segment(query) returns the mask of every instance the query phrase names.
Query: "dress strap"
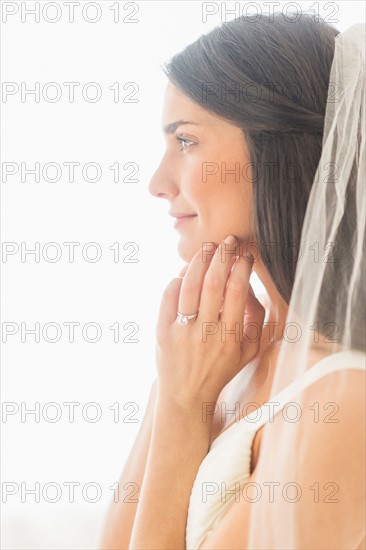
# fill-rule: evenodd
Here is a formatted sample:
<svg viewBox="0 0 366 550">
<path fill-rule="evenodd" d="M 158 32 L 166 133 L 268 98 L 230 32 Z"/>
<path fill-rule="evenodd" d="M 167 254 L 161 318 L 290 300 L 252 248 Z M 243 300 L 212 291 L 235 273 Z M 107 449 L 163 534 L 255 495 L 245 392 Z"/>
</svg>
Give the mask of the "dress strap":
<svg viewBox="0 0 366 550">
<path fill-rule="evenodd" d="M 344 350 L 328 356 L 322 359 L 312 367 L 307 370 L 301 377 L 296 379 L 277 394 L 273 396 L 260 407 L 262 415 L 258 421 L 258 410 L 254 411 L 245 417 L 246 421 L 255 423 L 255 432 L 272 417 L 278 413 L 286 404 L 292 400 L 295 395 L 316 381 L 329 373 L 346 369 L 354 369 L 361 370 L 366 372 L 366 354 L 357 350 Z"/>
</svg>

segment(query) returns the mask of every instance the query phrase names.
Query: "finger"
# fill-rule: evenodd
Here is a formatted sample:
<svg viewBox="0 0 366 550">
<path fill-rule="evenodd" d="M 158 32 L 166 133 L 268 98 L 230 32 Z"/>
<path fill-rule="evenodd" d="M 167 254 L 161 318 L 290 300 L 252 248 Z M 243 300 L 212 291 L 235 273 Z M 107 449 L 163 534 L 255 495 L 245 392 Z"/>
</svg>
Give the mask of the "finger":
<svg viewBox="0 0 366 550">
<path fill-rule="evenodd" d="M 243 332 L 244 316 L 248 299 L 248 295 L 253 296 L 251 293 L 251 287 L 249 282 L 253 264 L 244 257 L 240 257 L 234 263 L 232 270 L 227 281 L 223 302 L 222 312 L 220 318 L 221 322 L 225 323 L 224 328 L 229 331 L 236 329 L 239 323 L 241 333 L 240 342 Z"/>
<path fill-rule="evenodd" d="M 189 266 L 189 264 L 185 264 L 183 268 L 181 270 L 179 274 L 179 277 L 184 277 L 186 273 Z"/>
<path fill-rule="evenodd" d="M 235 258 L 239 251 L 239 242 L 232 236 L 228 236 L 220 245 L 213 257 L 204 279 L 201 296 L 199 317 L 202 322 L 216 322 L 219 317 L 219 312 L 221 308 L 227 280 Z"/>
<path fill-rule="evenodd" d="M 180 290 L 183 279 L 178 277 L 173 279 L 172 279 L 165 289 L 161 300 L 156 328 L 157 334 L 161 336 L 167 334 L 172 324 L 176 319 L 177 315 L 177 310 Z"/>
<path fill-rule="evenodd" d="M 196 314 L 199 308 L 201 291 L 205 274 L 212 260 L 216 246 L 211 243 L 202 243 L 207 246 L 202 246 L 200 250 L 194 255 L 188 267 L 183 280 L 179 298 L 178 309 L 179 312 L 187 315 Z"/>
</svg>

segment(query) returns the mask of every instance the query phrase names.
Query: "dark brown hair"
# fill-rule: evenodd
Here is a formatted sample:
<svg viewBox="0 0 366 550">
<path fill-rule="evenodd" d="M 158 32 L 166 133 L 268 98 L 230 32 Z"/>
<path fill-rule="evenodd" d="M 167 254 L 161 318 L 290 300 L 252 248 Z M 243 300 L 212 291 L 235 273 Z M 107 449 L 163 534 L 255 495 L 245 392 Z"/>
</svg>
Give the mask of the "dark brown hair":
<svg viewBox="0 0 366 550">
<path fill-rule="evenodd" d="M 294 280 L 302 227 L 309 194 L 321 153 L 325 111 L 331 66 L 334 54 L 335 38 L 339 31 L 322 20 L 316 22 L 312 16 L 304 13 L 298 21 L 285 20 L 281 12 L 271 17 L 262 15 L 259 21 L 256 16 L 243 16 L 222 24 L 193 42 L 163 65 L 163 70 L 173 84 L 192 100 L 207 110 L 241 128 L 249 150 L 250 159 L 253 166 L 253 213 L 252 224 L 260 256 L 280 294 L 289 303 Z"/>
</svg>

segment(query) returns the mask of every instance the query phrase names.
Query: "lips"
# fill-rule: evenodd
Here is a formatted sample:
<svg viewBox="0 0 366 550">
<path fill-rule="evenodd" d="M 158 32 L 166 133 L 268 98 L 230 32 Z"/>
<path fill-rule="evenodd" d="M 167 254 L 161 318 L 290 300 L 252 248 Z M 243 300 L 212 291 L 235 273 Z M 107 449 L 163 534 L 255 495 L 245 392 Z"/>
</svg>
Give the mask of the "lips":
<svg viewBox="0 0 366 550">
<path fill-rule="evenodd" d="M 169 212 L 169 215 L 173 217 L 178 219 L 182 218 L 193 217 L 198 215 L 196 214 L 187 213 L 177 212 Z"/>
<path fill-rule="evenodd" d="M 181 227 L 181 225 L 186 223 L 190 220 L 191 220 L 195 217 L 197 217 L 197 214 L 192 214 L 174 213 L 170 213 L 171 216 L 175 218 L 174 227 L 176 228 Z"/>
</svg>

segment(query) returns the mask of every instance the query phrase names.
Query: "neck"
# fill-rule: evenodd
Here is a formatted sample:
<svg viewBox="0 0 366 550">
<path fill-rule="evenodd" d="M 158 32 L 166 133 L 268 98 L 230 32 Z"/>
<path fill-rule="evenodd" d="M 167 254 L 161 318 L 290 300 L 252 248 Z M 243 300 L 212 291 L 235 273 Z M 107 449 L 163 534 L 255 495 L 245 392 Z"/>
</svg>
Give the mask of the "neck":
<svg viewBox="0 0 366 550">
<path fill-rule="evenodd" d="M 269 345 L 280 344 L 284 336 L 284 331 L 288 309 L 288 305 L 277 290 L 262 261 L 263 260 L 257 259 L 253 265 L 253 271 L 255 272 L 265 288 L 268 296 L 265 304 L 266 312 L 265 323 L 263 328 L 264 334 L 263 344 L 265 349 Z"/>
<path fill-rule="evenodd" d="M 252 269 L 256 274 L 265 288 L 267 296 L 264 301 L 261 297 L 260 301 L 266 310 L 266 314 L 262 331 L 260 342 L 260 348 L 256 356 L 241 372 L 239 386 L 244 387 L 256 388 L 260 394 L 266 386 L 270 389 L 278 354 L 280 350 L 280 345 L 283 340 L 286 318 L 288 307 L 286 303 L 275 287 L 261 259 L 256 258 Z"/>
</svg>

